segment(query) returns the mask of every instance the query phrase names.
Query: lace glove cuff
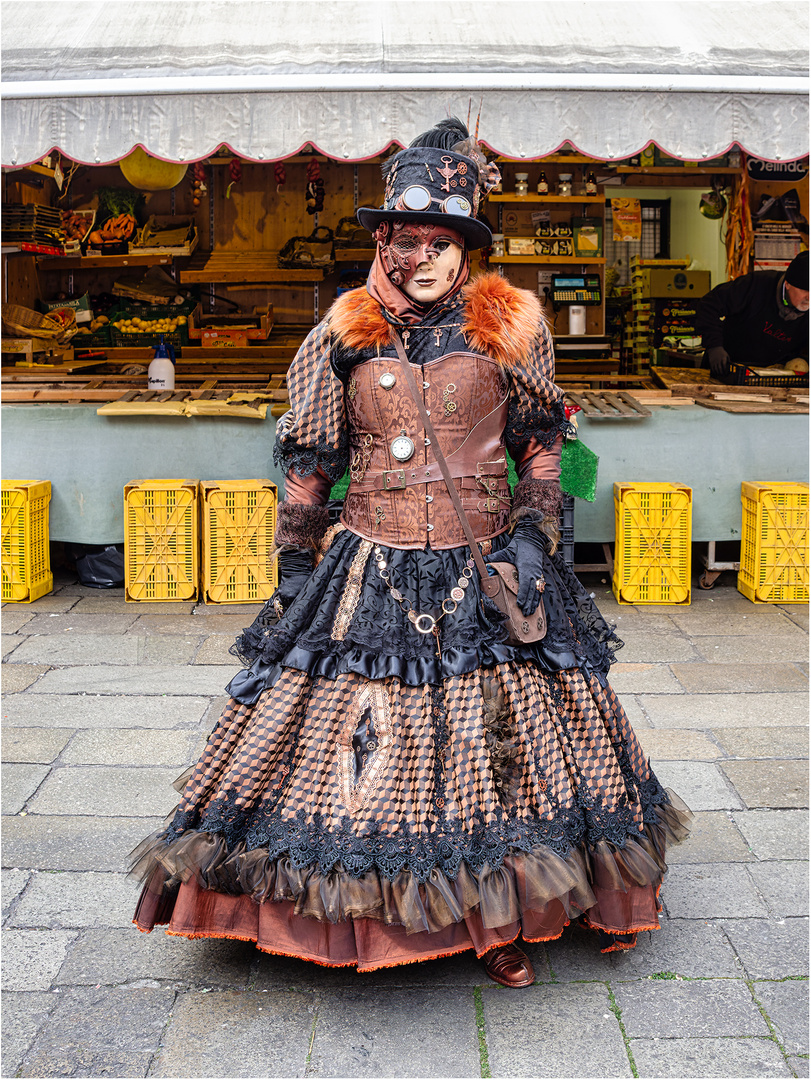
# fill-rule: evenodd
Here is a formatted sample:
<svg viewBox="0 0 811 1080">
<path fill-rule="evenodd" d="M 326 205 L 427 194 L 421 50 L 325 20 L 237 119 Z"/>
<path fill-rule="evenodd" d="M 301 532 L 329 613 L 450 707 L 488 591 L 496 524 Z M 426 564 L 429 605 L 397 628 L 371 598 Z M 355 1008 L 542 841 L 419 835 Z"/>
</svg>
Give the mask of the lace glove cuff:
<svg viewBox="0 0 811 1080">
<path fill-rule="evenodd" d="M 321 540 L 329 524 L 327 505 L 311 505 L 289 502 L 284 502 L 278 505 L 275 545 L 278 549 L 284 545 L 290 545 L 301 548 L 308 548 L 315 552 L 319 550 Z"/>
<path fill-rule="evenodd" d="M 560 533 L 559 519 L 562 500 L 562 492 L 558 480 L 544 479 L 526 479 L 519 481 L 514 491 L 511 518 L 511 529 L 515 529 L 519 522 L 534 523 L 541 532 L 548 536 L 551 543 L 550 554 L 554 554 L 558 545 Z"/>
</svg>

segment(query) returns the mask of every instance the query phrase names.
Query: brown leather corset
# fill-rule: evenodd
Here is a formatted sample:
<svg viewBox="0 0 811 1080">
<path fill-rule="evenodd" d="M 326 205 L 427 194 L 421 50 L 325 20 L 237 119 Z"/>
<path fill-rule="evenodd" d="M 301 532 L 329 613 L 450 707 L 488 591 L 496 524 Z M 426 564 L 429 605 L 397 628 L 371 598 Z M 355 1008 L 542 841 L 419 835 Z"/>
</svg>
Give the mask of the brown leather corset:
<svg viewBox="0 0 811 1080">
<path fill-rule="evenodd" d="M 346 394 L 350 433 L 351 479 L 341 519 L 348 529 L 365 538 L 390 547 L 446 549 L 465 545 L 464 534 L 427 438 L 397 358 L 381 358 L 362 363 L 352 370 Z M 476 540 L 484 541 L 508 529 L 510 504 L 504 436 L 508 405 L 509 380 L 496 361 L 476 353 L 450 353 L 413 370 Z M 407 460 L 401 460 L 408 447 L 410 439 L 415 451 Z"/>
</svg>

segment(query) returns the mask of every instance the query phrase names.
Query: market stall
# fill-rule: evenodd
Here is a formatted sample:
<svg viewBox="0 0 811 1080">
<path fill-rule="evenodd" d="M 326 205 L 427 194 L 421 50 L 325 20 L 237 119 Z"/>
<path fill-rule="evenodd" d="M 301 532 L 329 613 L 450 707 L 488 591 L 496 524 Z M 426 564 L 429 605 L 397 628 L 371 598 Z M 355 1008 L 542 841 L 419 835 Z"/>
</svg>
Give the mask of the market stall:
<svg viewBox="0 0 811 1080">
<path fill-rule="evenodd" d="M 276 418 L 285 410 L 285 371 L 299 343 L 340 292 L 363 282 L 373 239 L 353 221 L 356 208 L 381 202 L 380 161 L 445 112 L 481 117 L 480 134 L 504 180 L 483 210 L 500 240 L 483 258 L 542 299 L 555 332 L 560 381 L 571 391 L 651 391 L 664 386 L 655 369 L 691 330 L 689 308 L 670 302 L 666 324 L 655 319 L 666 297 L 633 297 L 632 253 L 638 277 L 656 266 L 703 288 L 752 267 L 753 235 L 720 239 L 759 200 L 795 191 L 801 218 L 808 219 L 807 57 L 803 49 L 804 4 L 706 3 L 698 26 L 693 4 L 637 4 L 591 5 L 586 41 L 578 6 L 522 3 L 491 4 L 164 3 L 40 5 L 35 27 L 24 4 L 4 4 L 2 155 L 4 215 L 3 474 L 47 476 L 53 484 L 51 538 L 84 544 L 122 540 L 121 487 L 134 476 L 279 477 L 270 459 Z M 807 479 L 808 448 L 802 400 L 793 413 L 721 413 L 699 397 L 689 404 L 652 400 L 642 421 L 581 420 L 582 437 L 601 457 L 597 500 L 577 508 L 578 541 L 613 539 L 612 478 L 671 479 L 696 487 L 696 540 L 735 537 L 743 478 Z M 625 201 L 657 214 L 651 249 L 614 238 Z M 175 387 L 162 393 L 148 386 L 148 366 L 161 336 L 176 348 Z M 28 335 L 20 309 L 46 314 L 47 306 L 72 311 L 77 322 Z M 774 228 L 768 234 L 772 264 L 786 263 L 797 229 Z M 698 215 L 699 196 L 709 188 L 723 195 L 728 208 L 721 222 Z M 707 451 L 719 438 L 729 445 L 724 467 L 708 473 Z M 772 168 L 753 176 L 753 160 Z"/>
</svg>

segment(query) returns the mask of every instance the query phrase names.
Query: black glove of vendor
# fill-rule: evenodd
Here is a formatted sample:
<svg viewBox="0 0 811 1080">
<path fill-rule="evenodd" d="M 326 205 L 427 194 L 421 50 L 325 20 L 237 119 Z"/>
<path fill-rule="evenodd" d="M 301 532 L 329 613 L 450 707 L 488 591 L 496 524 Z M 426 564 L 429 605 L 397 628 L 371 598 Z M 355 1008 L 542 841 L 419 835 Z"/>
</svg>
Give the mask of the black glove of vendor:
<svg viewBox="0 0 811 1080">
<path fill-rule="evenodd" d="M 707 357 L 711 373 L 716 378 L 720 378 L 729 372 L 729 367 L 730 357 L 726 350 L 721 346 L 717 346 L 707 350 Z"/>
<path fill-rule="evenodd" d="M 277 561 L 279 576 L 279 585 L 270 600 L 271 607 L 280 618 L 294 601 L 306 584 L 313 570 L 314 551 L 310 548 L 287 546 L 280 551 Z"/>
<path fill-rule="evenodd" d="M 543 561 L 545 538 L 533 521 L 527 518 L 519 521 L 509 544 L 504 548 L 488 556 L 484 562 L 505 562 L 514 565 L 518 573 L 519 582 L 517 594 L 517 603 L 524 615 L 529 616 L 535 612 L 541 600 L 541 591 L 537 585 L 544 582 Z"/>
</svg>

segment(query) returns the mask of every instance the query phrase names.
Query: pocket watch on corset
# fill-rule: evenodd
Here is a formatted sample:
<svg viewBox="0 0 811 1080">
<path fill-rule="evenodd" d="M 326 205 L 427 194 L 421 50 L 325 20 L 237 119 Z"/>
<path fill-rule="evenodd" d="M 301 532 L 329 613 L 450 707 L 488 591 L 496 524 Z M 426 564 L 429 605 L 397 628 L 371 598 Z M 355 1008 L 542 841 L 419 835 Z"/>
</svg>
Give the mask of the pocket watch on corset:
<svg viewBox="0 0 811 1080">
<path fill-rule="evenodd" d="M 413 455 L 415 451 L 415 444 L 410 438 L 404 435 L 400 435 L 393 440 L 390 447 L 391 453 L 395 460 L 402 462 L 409 460 Z"/>
</svg>

